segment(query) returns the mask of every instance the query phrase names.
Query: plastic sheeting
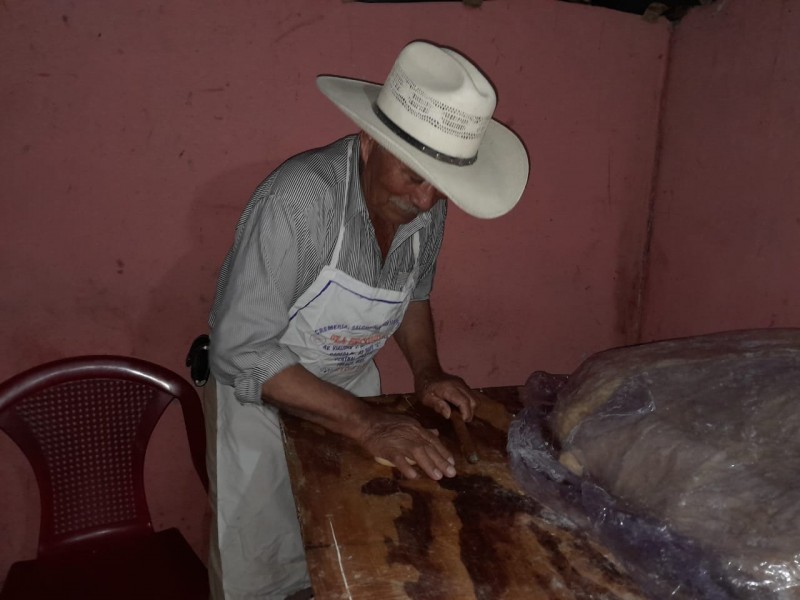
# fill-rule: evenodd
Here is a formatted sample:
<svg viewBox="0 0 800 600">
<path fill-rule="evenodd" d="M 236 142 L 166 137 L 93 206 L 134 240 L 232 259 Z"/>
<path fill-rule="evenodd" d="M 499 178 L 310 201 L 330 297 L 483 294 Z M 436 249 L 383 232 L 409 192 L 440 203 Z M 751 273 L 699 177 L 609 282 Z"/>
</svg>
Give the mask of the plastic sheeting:
<svg viewBox="0 0 800 600">
<path fill-rule="evenodd" d="M 648 596 L 655 598 L 780 598 L 800 598 L 800 330 L 752 330 L 673 340 L 611 350 L 589 358 L 570 378 L 535 372 L 525 385 L 526 407 L 510 426 L 508 442 L 512 472 L 529 495 L 595 534 L 626 566 Z"/>
</svg>

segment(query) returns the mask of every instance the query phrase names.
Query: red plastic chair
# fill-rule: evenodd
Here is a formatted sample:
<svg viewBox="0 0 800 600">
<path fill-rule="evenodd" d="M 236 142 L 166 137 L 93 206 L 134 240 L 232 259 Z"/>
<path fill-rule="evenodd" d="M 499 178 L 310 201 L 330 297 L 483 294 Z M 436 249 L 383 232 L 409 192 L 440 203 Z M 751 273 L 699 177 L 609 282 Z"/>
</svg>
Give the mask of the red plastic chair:
<svg viewBox="0 0 800 600">
<path fill-rule="evenodd" d="M 41 500 L 41 520 L 37 559 L 13 563 L 0 595 L 1 600 L 23 599 L 94 600 L 208 599 L 207 569 L 176 528 L 154 532 L 144 490 L 144 458 L 149 438 L 161 415 L 173 399 L 180 400 L 193 464 L 205 488 L 208 484 L 204 461 L 205 439 L 201 403 L 193 386 L 176 374 L 160 366 L 142 360 L 115 356 L 83 356 L 51 362 L 28 370 L 0 384 L 0 427 L 18 445 L 34 469 Z"/>
</svg>

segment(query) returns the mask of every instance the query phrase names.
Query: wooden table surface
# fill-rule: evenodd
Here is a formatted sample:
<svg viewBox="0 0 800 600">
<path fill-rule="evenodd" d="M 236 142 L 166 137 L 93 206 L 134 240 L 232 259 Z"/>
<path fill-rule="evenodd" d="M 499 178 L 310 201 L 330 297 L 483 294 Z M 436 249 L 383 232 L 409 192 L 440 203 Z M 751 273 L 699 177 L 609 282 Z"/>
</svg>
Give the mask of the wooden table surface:
<svg viewBox="0 0 800 600">
<path fill-rule="evenodd" d="M 417 403 L 413 395 L 388 395 L 375 399 L 380 409 L 413 415 L 426 427 L 435 428 L 456 457 L 457 477 L 436 482 L 428 479 L 406 480 L 394 468 L 381 466 L 355 444 L 314 424 L 287 415 L 283 417 L 287 457 L 316 600 L 342 599 L 353 600 L 495 600 L 510 599 L 541 600 L 616 599 L 637 600 L 643 598 L 607 551 L 523 493 L 507 468 L 506 433 L 511 419 L 521 408 L 518 387 L 480 389 L 486 397 L 468 428 L 476 445 L 480 461 L 470 465 L 462 456 L 451 424 Z"/>
</svg>

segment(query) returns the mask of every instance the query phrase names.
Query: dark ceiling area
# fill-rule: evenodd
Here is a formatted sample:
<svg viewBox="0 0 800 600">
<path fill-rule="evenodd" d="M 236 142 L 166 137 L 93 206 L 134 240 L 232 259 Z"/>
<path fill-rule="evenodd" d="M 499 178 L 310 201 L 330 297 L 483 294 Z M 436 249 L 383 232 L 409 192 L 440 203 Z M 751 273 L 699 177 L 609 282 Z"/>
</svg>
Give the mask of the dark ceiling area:
<svg viewBox="0 0 800 600">
<path fill-rule="evenodd" d="M 714 0 L 661 0 L 657 1 L 649 0 L 560 0 L 568 2 L 602 7 L 629 13 L 639 14 L 654 19 L 663 16 L 672 21 L 680 20 L 690 9 L 696 6 L 711 4 Z"/>
<path fill-rule="evenodd" d="M 690 9 L 696 6 L 710 4 L 715 0 L 661 0 L 657 1 L 649 0 L 559 0 L 561 1 L 600 7 L 641 15 L 649 20 L 655 20 L 662 16 L 672 21 L 680 20 Z M 461 2 L 466 5 L 474 7 L 480 6 L 485 2 L 491 2 L 491 0 L 343 0 L 370 3 L 403 3 L 440 2 L 444 1 Z"/>
</svg>

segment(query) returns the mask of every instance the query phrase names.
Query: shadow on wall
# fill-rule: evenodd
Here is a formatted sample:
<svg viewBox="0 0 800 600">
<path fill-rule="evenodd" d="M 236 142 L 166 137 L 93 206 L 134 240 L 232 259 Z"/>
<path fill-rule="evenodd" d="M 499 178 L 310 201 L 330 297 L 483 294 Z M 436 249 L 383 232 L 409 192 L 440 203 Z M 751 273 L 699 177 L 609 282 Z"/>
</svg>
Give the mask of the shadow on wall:
<svg viewBox="0 0 800 600">
<path fill-rule="evenodd" d="M 218 272 L 227 251 L 233 241 L 237 221 L 255 188 L 278 164 L 252 163 L 221 175 L 199 188 L 185 224 L 188 233 L 182 254 L 176 258 L 172 267 L 160 281 L 154 284 L 148 295 L 149 301 L 132 336 L 133 354 L 152 360 L 188 377 L 185 360 L 189 345 L 196 336 L 207 331 L 207 318 L 213 301 Z"/>
</svg>

